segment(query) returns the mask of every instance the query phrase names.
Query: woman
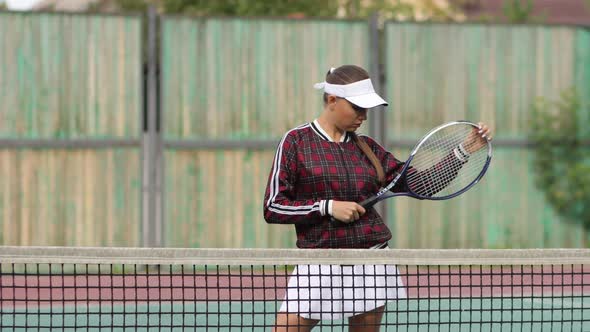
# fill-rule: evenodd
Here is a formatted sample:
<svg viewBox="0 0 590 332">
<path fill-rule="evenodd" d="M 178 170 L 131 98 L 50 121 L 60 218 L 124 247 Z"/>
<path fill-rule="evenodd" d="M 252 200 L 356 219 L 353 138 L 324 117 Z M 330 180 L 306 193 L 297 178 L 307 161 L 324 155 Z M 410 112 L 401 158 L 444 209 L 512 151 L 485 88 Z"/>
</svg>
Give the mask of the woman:
<svg viewBox="0 0 590 332">
<path fill-rule="evenodd" d="M 358 66 L 346 65 L 329 71 L 324 82 L 315 85 L 316 89 L 323 89 L 324 111 L 316 120 L 288 131 L 279 143 L 270 174 L 264 200 L 264 218 L 270 224 L 295 224 L 298 248 L 363 248 L 384 249 L 391 238 L 390 230 L 374 208 L 365 209 L 357 203 L 362 201 L 378 191 L 381 185 L 391 181 L 396 172 L 402 167 L 402 163 L 369 136 L 358 137 L 355 132 L 367 118 L 367 109 L 388 104 L 374 90 L 368 73 Z M 406 297 L 397 268 L 391 265 L 366 266 L 314 265 L 301 265 L 296 267 L 289 281 L 286 297 L 277 316 L 275 331 L 309 331 L 321 320 L 348 319 L 350 331 L 378 331 L 386 300 Z M 479 134 L 484 138 L 491 139 L 488 127 L 482 124 Z M 393 191 L 404 190 L 405 183 L 397 183 Z"/>
</svg>

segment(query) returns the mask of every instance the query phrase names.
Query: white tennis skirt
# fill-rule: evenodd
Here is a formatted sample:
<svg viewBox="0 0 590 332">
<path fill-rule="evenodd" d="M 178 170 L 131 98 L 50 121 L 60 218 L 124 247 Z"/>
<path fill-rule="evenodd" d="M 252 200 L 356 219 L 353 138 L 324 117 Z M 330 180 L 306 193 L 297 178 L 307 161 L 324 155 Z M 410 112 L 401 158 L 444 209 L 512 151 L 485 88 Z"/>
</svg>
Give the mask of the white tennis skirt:
<svg viewBox="0 0 590 332">
<path fill-rule="evenodd" d="M 280 308 L 280 312 L 294 313 L 304 318 L 319 320 L 337 320 L 350 317 L 367 312 L 385 305 L 388 300 L 406 298 L 406 293 L 398 270 L 395 265 L 297 265 L 294 270 L 289 280 L 284 300 Z"/>
</svg>

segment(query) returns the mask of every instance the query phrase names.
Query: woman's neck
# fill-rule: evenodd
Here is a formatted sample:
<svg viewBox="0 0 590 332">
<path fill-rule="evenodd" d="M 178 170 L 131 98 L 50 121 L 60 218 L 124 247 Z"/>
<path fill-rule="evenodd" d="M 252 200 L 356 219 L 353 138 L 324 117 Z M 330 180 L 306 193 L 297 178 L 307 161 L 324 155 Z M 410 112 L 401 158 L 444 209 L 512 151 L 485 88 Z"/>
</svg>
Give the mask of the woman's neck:
<svg viewBox="0 0 590 332">
<path fill-rule="evenodd" d="M 322 114 L 317 120 L 318 120 L 318 122 L 322 128 L 330 137 L 334 142 L 340 142 L 341 139 L 344 134 L 345 136 L 345 132 L 336 127 L 336 125 L 329 120 L 325 114 Z"/>
</svg>

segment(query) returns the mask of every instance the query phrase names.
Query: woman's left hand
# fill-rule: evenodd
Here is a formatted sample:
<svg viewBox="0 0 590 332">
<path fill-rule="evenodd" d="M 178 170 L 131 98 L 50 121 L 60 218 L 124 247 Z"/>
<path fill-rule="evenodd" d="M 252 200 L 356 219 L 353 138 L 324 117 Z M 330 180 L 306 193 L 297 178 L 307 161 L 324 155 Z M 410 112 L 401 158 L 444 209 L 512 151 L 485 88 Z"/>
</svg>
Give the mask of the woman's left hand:
<svg viewBox="0 0 590 332">
<path fill-rule="evenodd" d="M 478 123 L 479 128 L 474 128 L 473 130 L 465 140 L 462 144 L 466 151 L 471 154 L 477 151 L 486 145 L 487 141 L 492 141 L 492 135 L 491 130 L 483 121 Z"/>
</svg>

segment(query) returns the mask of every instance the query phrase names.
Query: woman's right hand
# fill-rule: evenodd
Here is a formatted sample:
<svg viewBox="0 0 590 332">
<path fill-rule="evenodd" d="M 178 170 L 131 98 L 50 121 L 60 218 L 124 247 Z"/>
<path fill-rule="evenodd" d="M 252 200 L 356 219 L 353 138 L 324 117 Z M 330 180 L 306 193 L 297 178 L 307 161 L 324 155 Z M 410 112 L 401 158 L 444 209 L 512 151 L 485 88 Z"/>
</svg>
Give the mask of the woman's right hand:
<svg viewBox="0 0 590 332">
<path fill-rule="evenodd" d="M 346 223 L 350 223 L 355 221 L 359 219 L 366 211 L 362 206 L 355 202 L 345 201 L 333 201 L 332 206 L 332 217 L 337 220 Z"/>
</svg>

